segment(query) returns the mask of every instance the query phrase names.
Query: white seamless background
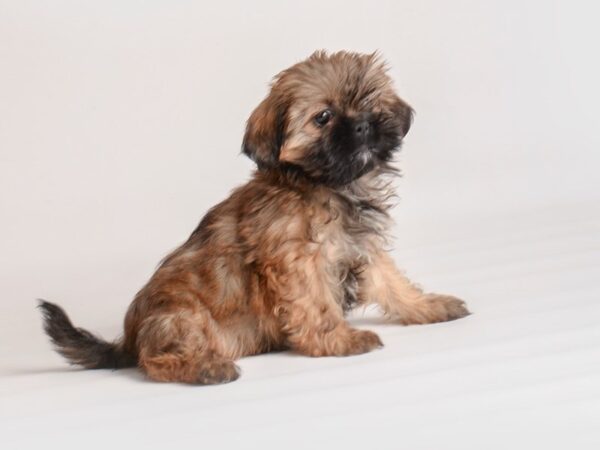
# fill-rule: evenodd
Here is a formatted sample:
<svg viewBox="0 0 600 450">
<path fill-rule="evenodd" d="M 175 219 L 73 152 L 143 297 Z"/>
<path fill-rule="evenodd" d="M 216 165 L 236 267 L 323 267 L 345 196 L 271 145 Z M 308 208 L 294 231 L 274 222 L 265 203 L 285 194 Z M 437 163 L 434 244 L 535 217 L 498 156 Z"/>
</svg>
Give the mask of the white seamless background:
<svg viewBox="0 0 600 450">
<path fill-rule="evenodd" d="M 278 414 L 281 427 L 243 435 L 261 442 L 289 446 L 329 442 L 334 424 L 352 429 L 335 438 L 353 447 L 374 438 L 378 448 L 400 448 L 401 436 L 409 448 L 485 448 L 500 448 L 509 441 L 484 438 L 511 429 L 522 443 L 568 444 L 571 432 L 589 444 L 599 436 L 588 423 L 598 410 L 598 401 L 570 410 L 568 418 L 529 414 L 534 397 L 514 417 L 511 405 L 487 397 L 478 404 L 469 388 L 485 387 L 490 375 L 454 374 L 464 383 L 460 402 L 441 404 L 432 399 L 397 414 L 397 426 L 375 415 L 368 423 L 336 422 L 336 415 L 320 403 L 346 405 L 336 397 L 313 397 L 326 418 L 292 439 L 286 432 L 299 418 L 285 413 L 295 400 L 275 406 L 260 397 L 260 385 L 251 377 L 258 372 L 282 391 L 295 388 L 297 370 L 349 363 L 263 357 L 242 361 L 243 377 L 237 384 L 197 393 L 174 386 L 156 388 L 135 378 L 106 373 L 73 373 L 52 353 L 42 333 L 34 299 L 41 297 L 63 304 L 76 323 L 111 338 L 119 334 L 123 312 L 162 256 L 185 239 L 206 211 L 249 177 L 254 165 L 239 152 L 245 120 L 266 93 L 270 77 L 318 49 L 382 52 L 400 93 L 416 110 L 415 120 L 397 162 L 404 175 L 397 181 L 400 202 L 394 210 L 397 262 L 428 288 L 464 296 L 476 314 L 459 326 L 392 331 L 381 328 L 387 348 L 377 353 L 378 367 L 402 369 L 402 358 L 386 367 L 388 348 L 415 348 L 415 359 L 441 342 L 467 335 L 470 343 L 484 340 L 495 329 L 518 334 L 519 309 L 545 314 L 563 266 L 583 269 L 561 280 L 578 291 L 556 297 L 565 304 L 586 290 L 598 294 L 599 142 L 600 75 L 598 5 L 590 1 L 347 1 L 240 1 L 78 0 L 0 0 L 0 372 L 6 376 L 0 406 L 7 439 L 16 449 L 61 436 L 64 444 L 108 445 L 113 437 L 152 445 L 175 440 L 216 443 L 236 440 L 216 426 L 196 437 L 195 407 L 188 405 L 190 434 L 168 434 L 181 426 L 168 422 L 161 435 L 158 418 L 148 443 L 130 434 L 133 426 L 110 422 L 110 406 L 98 409 L 91 404 L 116 394 L 135 397 L 122 407 L 133 417 L 145 408 L 178 412 L 172 397 L 154 405 L 147 402 L 156 395 L 198 396 L 197 403 L 214 397 L 214 407 L 225 408 L 219 398 L 239 399 L 255 388 L 256 412 L 245 425 Z M 426 385 L 404 381 L 385 395 L 410 399 L 410 392 L 432 392 L 447 376 Z M 445 425 L 469 398 L 476 406 L 459 424 Z M 496 284 L 477 283 L 477 268 L 487 265 L 497 274 Z M 562 360 L 526 369 L 545 374 L 571 363 Z M 347 396 L 357 395 L 355 419 L 364 408 L 377 415 L 378 407 L 361 404 L 361 386 Z M 528 384 L 512 378 L 521 368 L 517 363 L 506 378 L 526 393 Z M 582 315 L 599 318 L 597 302 L 590 298 Z M 85 440 L 97 421 L 105 431 L 95 441 Z M 548 268 L 557 252 L 567 255 L 563 265 Z M 595 383 L 586 392 L 597 401 L 600 391 Z M 532 285 L 518 278 L 534 270 Z M 595 334 L 576 338 L 599 344 Z M 429 422 L 435 432 L 416 432 Z M 363 378 L 343 371 L 360 386 Z M 35 436 L 24 431 L 31 425 L 39 430 Z M 72 425 L 62 429 L 58 423 L 68 419 Z M 581 368 L 592 363 L 586 352 Z M 556 433 L 543 441 L 544 430 Z M 538 297 L 535 309 L 527 301 Z M 514 351 L 528 345 L 517 342 Z"/>
</svg>

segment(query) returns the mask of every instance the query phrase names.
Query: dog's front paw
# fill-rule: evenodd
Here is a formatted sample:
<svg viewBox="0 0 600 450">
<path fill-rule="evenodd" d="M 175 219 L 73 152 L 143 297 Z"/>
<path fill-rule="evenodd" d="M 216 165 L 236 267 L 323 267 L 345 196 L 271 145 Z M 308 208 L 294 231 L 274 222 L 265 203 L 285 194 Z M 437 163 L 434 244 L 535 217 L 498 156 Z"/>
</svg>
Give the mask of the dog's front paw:
<svg viewBox="0 0 600 450">
<path fill-rule="evenodd" d="M 347 355 L 353 355 L 365 353 L 383 346 L 382 341 L 376 333 L 366 330 L 351 329 L 351 335 L 347 349 Z"/>
<path fill-rule="evenodd" d="M 227 360 L 206 360 L 201 365 L 195 383 L 208 385 L 215 384 L 229 383 L 238 379 L 241 373 L 239 368 L 233 361 Z"/>
<path fill-rule="evenodd" d="M 455 297 L 446 295 L 434 294 L 427 294 L 423 300 L 426 304 L 430 314 L 431 322 L 441 322 L 455 320 L 471 314 L 467 308 L 465 302 Z"/>
</svg>

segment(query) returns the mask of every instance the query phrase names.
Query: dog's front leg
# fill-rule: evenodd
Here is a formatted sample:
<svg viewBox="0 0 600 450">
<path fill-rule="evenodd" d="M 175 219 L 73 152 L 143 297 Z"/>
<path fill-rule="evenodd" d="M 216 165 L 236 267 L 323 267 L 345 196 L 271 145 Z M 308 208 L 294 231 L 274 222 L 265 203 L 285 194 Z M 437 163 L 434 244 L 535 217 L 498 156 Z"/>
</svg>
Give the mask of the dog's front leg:
<svg viewBox="0 0 600 450">
<path fill-rule="evenodd" d="M 327 267 L 319 265 L 320 258 L 312 256 L 302 261 L 296 261 L 293 270 L 282 277 L 285 281 L 279 288 L 278 303 L 275 310 L 281 330 L 286 337 L 287 344 L 291 349 L 308 356 L 343 356 L 365 353 L 383 345 L 378 336 L 371 331 L 352 328 L 345 320 L 340 302 L 343 293 L 339 282 L 327 275 Z"/>
<path fill-rule="evenodd" d="M 381 251 L 373 257 L 371 263 L 361 272 L 359 282 L 359 297 L 362 303 L 377 303 L 392 320 L 396 320 L 403 324 L 422 324 L 440 322 L 458 319 L 470 314 L 462 300 L 451 296 L 429 293 L 424 293 L 422 289 L 413 283 L 401 273 L 387 252 Z"/>
</svg>

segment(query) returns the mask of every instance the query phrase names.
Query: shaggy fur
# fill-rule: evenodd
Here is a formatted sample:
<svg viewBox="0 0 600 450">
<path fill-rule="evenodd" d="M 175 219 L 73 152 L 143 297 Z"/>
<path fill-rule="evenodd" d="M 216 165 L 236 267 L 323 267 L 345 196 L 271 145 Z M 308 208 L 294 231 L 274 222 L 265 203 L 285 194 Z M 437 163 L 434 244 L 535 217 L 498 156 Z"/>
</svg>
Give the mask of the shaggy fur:
<svg viewBox="0 0 600 450">
<path fill-rule="evenodd" d="M 413 110 L 395 93 L 385 67 L 377 56 L 343 52 L 330 54 L 319 52 L 279 74 L 274 80 L 269 94 L 249 117 L 242 150 L 259 166 L 250 182 L 234 191 L 230 197 L 210 210 L 184 244 L 165 258 L 147 284 L 139 291 L 126 314 L 124 339 L 111 345 L 83 330 L 74 328 L 60 307 L 43 301 L 45 328 L 60 353 L 73 363 L 89 368 L 121 367 L 136 363 L 152 380 L 204 384 L 234 381 L 241 374 L 233 361 L 240 357 L 286 348 L 307 356 L 341 356 L 361 354 L 383 345 L 374 332 L 352 328 L 344 319 L 344 313 L 357 306 L 378 303 L 389 318 L 403 324 L 422 324 L 456 319 L 469 314 L 463 302 L 453 297 L 425 293 L 401 274 L 385 249 L 394 170 L 389 164 L 411 124 Z"/>
</svg>

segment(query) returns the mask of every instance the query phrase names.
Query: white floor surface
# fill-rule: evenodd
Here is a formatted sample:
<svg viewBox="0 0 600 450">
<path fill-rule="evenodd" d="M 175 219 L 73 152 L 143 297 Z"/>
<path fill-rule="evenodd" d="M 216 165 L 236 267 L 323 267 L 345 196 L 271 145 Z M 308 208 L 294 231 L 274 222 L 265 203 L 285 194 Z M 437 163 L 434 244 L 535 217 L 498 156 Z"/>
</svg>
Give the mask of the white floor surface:
<svg viewBox="0 0 600 450">
<path fill-rule="evenodd" d="M 386 347 L 359 357 L 310 359 L 285 352 L 241 359 L 242 378 L 225 386 L 199 387 L 150 383 L 137 370 L 107 371 L 83 371 L 68 367 L 51 349 L 42 334 L 33 297 L 2 312 L 15 318 L 1 331 L 0 440 L 4 449 L 35 448 L 135 448 L 244 448 L 497 449 L 513 448 L 600 449 L 600 224 L 600 212 L 593 204 L 570 204 L 445 224 L 423 222 L 418 236 L 400 236 L 395 256 L 411 277 L 433 290 L 455 294 L 466 300 L 474 314 L 462 320 L 441 324 L 405 327 L 383 323 L 374 311 L 359 312 L 350 319 L 356 326 L 378 331 Z M 70 285 L 73 295 L 87 298 L 77 306 L 63 303 L 76 324 L 113 338 L 122 319 L 111 310 L 125 310 L 128 300 L 111 299 L 112 308 L 102 313 L 90 311 L 90 302 L 103 293 L 87 293 L 85 278 Z M 8 281 L 13 293 L 32 293 L 25 273 Z M 58 277 L 64 267 L 48 268 Z M 127 284 L 125 274 L 114 283 Z M 120 268 L 136 262 L 120 261 Z"/>
</svg>

